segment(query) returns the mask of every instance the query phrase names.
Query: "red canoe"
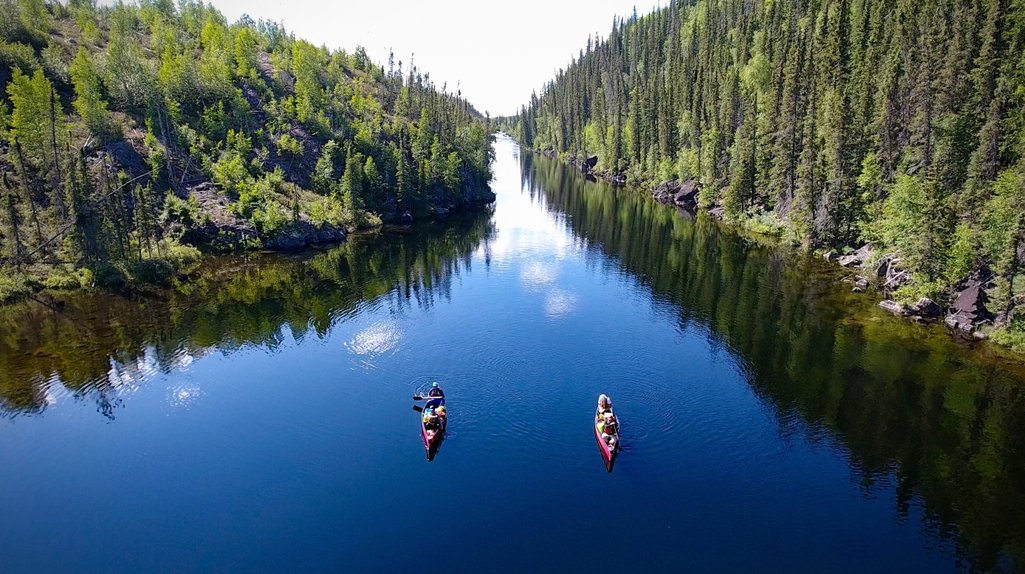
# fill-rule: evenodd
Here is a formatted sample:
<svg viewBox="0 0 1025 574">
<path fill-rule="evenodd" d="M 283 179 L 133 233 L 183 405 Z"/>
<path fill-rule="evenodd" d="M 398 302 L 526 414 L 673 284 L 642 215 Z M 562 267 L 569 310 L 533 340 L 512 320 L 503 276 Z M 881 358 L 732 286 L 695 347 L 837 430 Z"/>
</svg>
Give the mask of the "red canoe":
<svg viewBox="0 0 1025 574">
<path fill-rule="evenodd" d="M 612 471 L 614 460 L 619 449 L 620 444 L 618 428 L 619 424 L 618 417 L 615 417 L 617 431 L 614 435 L 615 441 L 615 447 L 610 447 L 608 443 L 602 438 L 602 433 L 598 428 L 598 420 L 597 416 L 594 425 L 594 429 L 596 440 L 599 446 L 606 469 L 610 472 Z"/>
</svg>

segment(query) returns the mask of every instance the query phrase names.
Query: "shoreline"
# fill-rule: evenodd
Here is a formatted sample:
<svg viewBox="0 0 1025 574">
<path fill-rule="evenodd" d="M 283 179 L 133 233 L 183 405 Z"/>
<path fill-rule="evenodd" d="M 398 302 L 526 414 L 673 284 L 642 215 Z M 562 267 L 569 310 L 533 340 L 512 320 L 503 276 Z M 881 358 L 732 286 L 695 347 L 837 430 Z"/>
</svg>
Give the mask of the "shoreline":
<svg viewBox="0 0 1025 574">
<path fill-rule="evenodd" d="M 847 273 L 843 281 L 850 283 L 852 293 L 864 293 L 870 291 L 878 298 L 877 306 L 892 315 L 916 324 L 944 324 L 949 337 L 972 347 L 988 340 L 1019 358 L 1025 358 L 1025 350 L 1010 342 L 1002 342 L 1000 334 L 1007 329 L 996 323 L 996 314 L 985 308 L 986 290 L 991 287 L 992 278 L 985 268 L 977 269 L 957 284 L 948 304 L 941 304 L 924 296 L 913 302 L 904 302 L 890 296 L 907 279 L 908 273 L 899 267 L 900 257 L 897 253 L 883 252 L 868 242 L 856 248 L 850 247 L 842 253 L 829 249 L 809 248 L 786 242 L 782 236 L 782 230 L 760 225 L 755 221 L 727 222 L 721 205 L 707 207 L 700 204 L 701 185 L 693 180 L 678 181 L 628 180 L 625 174 L 596 169 L 597 157 L 558 152 L 551 148 L 528 150 L 573 167 L 591 182 L 600 179 L 616 187 L 634 187 L 638 191 L 650 195 L 657 203 L 676 208 L 677 215 L 692 218 L 703 212 L 734 233 L 751 234 L 777 248 L 787 245 L 798 248 L 811 256 L 818 256 Z"/>
<path fill-rule="evenodd" d="M 298 253 L 306 250 L 337 247 L 355 238 L 386 234 L 403 234 L 416 225 L 439 223 L 468 213 L 481 211 L 494 204 L 493 200 L 448 207 L 430 208 L 428 216 L 415 219 L 407 213 L 386 219 L 374 215 L 375 221 L 372 225 L 345 229 L 327 225 L 317 228 L 304 221 L 295 224 L 284 233 L 262 238 L 254 229 L 252 235 L 210 224 L 208 229 L 189 229 L 193 237 L 210 237 L 214 240 L 190 242 L 162 239 L 158 248 L 166 251 L 167 256 L 124 261 L 110 261 L 87 265 L 72 263 L 36 263 L 22 270 L 0 265 L 0 308 L 16 304 L 34 296 L 50 293 L 91 292 L 127 295 L 141 294 L 171 287 L 178 281 L 187 280 L 211 257 L 252 253 L 279 254 Z"/>
</svg>

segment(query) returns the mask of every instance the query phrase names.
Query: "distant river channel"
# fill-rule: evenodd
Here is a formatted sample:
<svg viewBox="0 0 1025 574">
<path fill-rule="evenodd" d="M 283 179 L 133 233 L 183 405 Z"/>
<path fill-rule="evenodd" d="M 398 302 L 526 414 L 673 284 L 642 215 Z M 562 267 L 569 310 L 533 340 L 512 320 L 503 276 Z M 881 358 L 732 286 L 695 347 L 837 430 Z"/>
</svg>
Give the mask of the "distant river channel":
<svg viewBox="0 0 1025 574">
<path fill-rule="evenodd" d="M 806 254 L 767 245 L 658 204 L 642 191 L 591 182 L 560 162 L 532 155 L 506 137 L 498 137 L 493 208 L 441 222 L 358 237 L 340 246 L 296 254 L 255 254 L 210 258 L 195 277 L 165 291 L 144 295 L 50 294 L 0 309 L 0 572 L 810 572 L 1012 572 L 1025 570 L 1025 367 L 984 347 L 965 349 L 939 329 L 903 322 L 876 308 L 874 296 L 853 294 L 838 269 Z M 433 380 L 447 392 L 448 431 L 435 457 L 428 463 L 412 394 Z M 622 450 L 608 473 L 594 439 L 593 416 L 598 393 L 608 393 L 621 420 Z"/>
</svg>

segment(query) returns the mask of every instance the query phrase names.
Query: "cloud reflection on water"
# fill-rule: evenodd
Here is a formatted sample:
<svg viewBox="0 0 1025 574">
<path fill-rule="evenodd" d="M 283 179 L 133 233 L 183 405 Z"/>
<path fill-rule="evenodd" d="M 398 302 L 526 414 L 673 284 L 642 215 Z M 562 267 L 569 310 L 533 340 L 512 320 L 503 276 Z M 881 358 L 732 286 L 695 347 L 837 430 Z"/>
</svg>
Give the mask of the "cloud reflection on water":
<svg viewBox="0 0 1025 574">
<path fill-rule="evenodd" d="M 381 354 L 393 349 L 402 338 L 402 329 L 395 320 L 386 320 L 377 322 L 358 332 L 346 343 L 346 347 L 353 353 L 359 355 L 374 355 Z"/>
</svg>

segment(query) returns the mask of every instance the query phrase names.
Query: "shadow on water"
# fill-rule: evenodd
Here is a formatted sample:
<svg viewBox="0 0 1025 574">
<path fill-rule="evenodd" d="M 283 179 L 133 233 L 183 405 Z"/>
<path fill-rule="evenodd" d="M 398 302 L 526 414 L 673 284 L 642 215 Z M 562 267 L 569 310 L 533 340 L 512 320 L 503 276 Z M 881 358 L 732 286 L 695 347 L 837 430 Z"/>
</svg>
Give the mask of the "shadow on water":
<svg viewBox="0 0 1025 574">
<path fill-rule="evenodd" d="M 290 337 L 325 337 L 335 322 L 356 313 L 362 307 L 382 300 L 398 308 L 416 306 L 424 309 L 450 297 L 453 280 L 464 271 L 469 272 L 473 253 L 492 239 L 495 233 L 490 210 L 408 230 L 359 238 L 320 252 L 289 255 L 263 254 L 222 257 L 208 260 L 197 276 L 159 295 L 131 298 L 107 294 L 77 293 L 45 296 L 0 309 L 0 416 L 10 417 L 42 412 L 63 395 L 96 402 L 98 412 L 113 420 L 125 392 L 130 392 L 154 373 L 171 372 L 210 352 L 229 353 L 245 347 L 258 346 L 273 350 Z"/>
<path fill-rule="evenodd" d="M 926 530 L 957 542 L 961 568 L 982 571 L 1007 571 L 1025 567 L 1025 372 L 1021 365 L 991 355 L 992 349 L 961 349 L 942 329 L 922 327 L 891 318 L 876 307 L 871 296 L 851 294 L 837 269 L 807 255 L 763 246 L 729 231 L 702 215 L 689 220 L 636 191 L 591 183 L 556 161 L 523 153 L 520 160 L 524 189 L 554 212 L 565 215 L 566 224 L 579 239 L 600 247 L 677 311 L 680 328 L 696 327 L 738 358 L 754 391 L 773 409 L 782 436 L 810 431 L 812 442 L 838 441 L 864 496 L 873 497 L 882 487 L 896 484 L 895 520 L 906 521 L 912 504 L 925 507 Z"/>
</svg>

